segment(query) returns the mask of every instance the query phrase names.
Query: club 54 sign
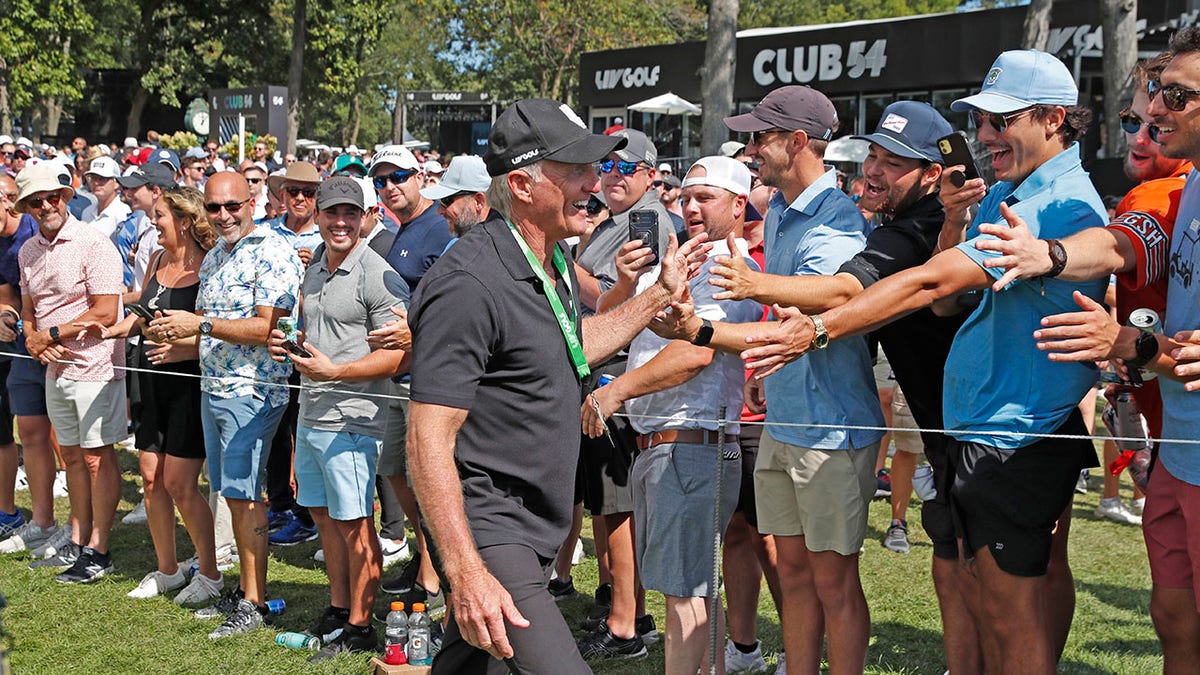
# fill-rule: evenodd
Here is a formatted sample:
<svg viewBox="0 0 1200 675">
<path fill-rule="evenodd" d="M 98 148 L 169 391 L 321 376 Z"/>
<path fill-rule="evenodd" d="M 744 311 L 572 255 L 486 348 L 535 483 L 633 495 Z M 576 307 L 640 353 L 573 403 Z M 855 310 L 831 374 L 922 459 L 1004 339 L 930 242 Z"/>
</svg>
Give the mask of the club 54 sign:
<svg viewBox="0 0 1200 675">
<path fill-rule="evenodd" d="M 759 50 L 753 59 L 752 73 L 756 84 L 766 87 L 778 84 L 806 84 L 816 81 L 832 81 L 844 76 L 854 79 L 864 77 L 879 78 L 887 63 L 887 39 L 876 39 L 869 46 L 866 40 L 851 41 L 846 47 L 836 43 Z"/>
</svg>

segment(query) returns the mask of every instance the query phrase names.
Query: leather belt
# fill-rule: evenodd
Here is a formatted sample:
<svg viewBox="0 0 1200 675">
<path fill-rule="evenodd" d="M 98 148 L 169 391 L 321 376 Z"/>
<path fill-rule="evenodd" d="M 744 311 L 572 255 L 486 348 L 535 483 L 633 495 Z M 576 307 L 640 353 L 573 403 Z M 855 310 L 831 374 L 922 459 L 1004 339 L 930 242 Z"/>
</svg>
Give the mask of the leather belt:
<svg viewBox="0 0 1200 675">
<path fill-rule="evenodd" d="M 667 430 L 646 434 L 641 434 L 636 437 L 636 443 L 639 451 L 643 451 L 655 445 L 670 443 L 704 444 L 711 445 L 716 444 L 719 439 L 719 432 L 702 430 Z M 734 442 L 738 440 L 738 436 L 733 434 L 726 434 L 725 438 L 726 442 Z"/>
</svg>

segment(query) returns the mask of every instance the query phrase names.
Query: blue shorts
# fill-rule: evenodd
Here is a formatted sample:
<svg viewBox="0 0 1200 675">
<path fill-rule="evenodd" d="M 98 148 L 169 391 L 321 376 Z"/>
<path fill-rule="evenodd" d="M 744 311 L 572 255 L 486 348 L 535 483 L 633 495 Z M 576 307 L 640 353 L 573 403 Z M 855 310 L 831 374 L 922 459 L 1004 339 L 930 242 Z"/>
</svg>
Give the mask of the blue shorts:
<svg viewBox="0 0 1200 675">
<path fill-rule="evenodd" d="M 737 440 L 726 444 L 726 458 L 718 460 L 716 447 L 707 445 L 684 443 L 665 443 L 653 446 L 637 455 L 632 470 L 636 555 L 641 579 L 645 588 L 678 597 L 707 597 L 711 593 L 714 503 L 717 490 L 717 462 L 721 464 L 721 493 L 719 534 L 722 538 L 738 501 L 741 466 Z"/>
<path fill-rule="evenodd" d="M 309 508 L 327 508 L 332 519 L 340 521 L 349 521 L 373 516 L 373 507 L 376 467 L 382 444 L 382 439 L 346 431 L 339 432 L 316 430 L 302 425 L 297 428 L 294 467 L 297 484 L 296 503 Z"/>
<path fill-rule="evenodd" d="M 36 361 L 25 358 L 14 358 L 7 380 L 7 384 L 12 414 L 19 416 L 47 416 L 45 392 L 46 366 Z"/>
<path fill-rule="evenodd" d="M 224 498 L 261 501 L 265 481 L 266 461 L 272 439 L 287 405 L 271 407 L 263 398 L 252 396 L 221 398 L 205 393 L 200 402 L 206 455 L 212 492 L 219 491 Z"/>
</svg>

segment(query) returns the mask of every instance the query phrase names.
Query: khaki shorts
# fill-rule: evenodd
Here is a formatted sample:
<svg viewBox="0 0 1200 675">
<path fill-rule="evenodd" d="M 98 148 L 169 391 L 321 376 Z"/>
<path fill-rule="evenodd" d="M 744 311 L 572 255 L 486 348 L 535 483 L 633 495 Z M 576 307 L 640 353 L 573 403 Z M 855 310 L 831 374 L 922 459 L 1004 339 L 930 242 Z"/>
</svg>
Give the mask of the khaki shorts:
<svg viewBox="0 0 1200 675">
<path fill-rule="evenodd" d="M 128 435 L 128 427 L 125 402 L 126 392 L 124 379 L 101 382 L 77 381 L 61 378 L 54 378 L 48 374 L 46 378 L 46 408 L 58 441 L 61 445 L 76 446 L 86 449 L 98 448 L 124 440 Z"/>
<path fill-rule="evenodd" d="M 892 431 L 892 437 L 896 450 L 920 455 L 924 450 L 924 443 L 917 424 L 911 413 L 905 397 L 898 385 L 893 390 L 894 396 L 892 406 L 893 420 L 891 426 L 904 431 Z"/>
<path fill-rule="evenodd" d="M 819 450 L 790 445 L 774 439 L 769 432 L 763 434 L 754 472 L 758 529 L 761 533 L 782 536 L 804 536 L 807 549 L 814 552 L 833 551 L 843 555 L 858 554 L 865 537 L 869 505 L 876 488 L 874 468 L 880 443 L 848 450 Z"/>
</svg>

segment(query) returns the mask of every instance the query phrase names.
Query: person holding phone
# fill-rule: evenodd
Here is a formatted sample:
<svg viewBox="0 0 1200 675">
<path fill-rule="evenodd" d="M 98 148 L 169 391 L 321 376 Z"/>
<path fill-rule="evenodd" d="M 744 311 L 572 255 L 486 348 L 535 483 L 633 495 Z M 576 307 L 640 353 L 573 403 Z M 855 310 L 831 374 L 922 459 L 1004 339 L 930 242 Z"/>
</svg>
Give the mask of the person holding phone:
<svg viewBox="0 0 1200 675">
<path fill-rule="evenodd" d="M 149 528 L 157 559 L 157 568 L 147 574 L 128 595 L 133 598 L 150 598 L 183 588 L 175 598 L 176 604 L 198 604 L 218 597 L 223 587 L 223 575 L 217 570 L 213 518 L 207 500 L 199 490 L 198 479 L 205 457 L 200 410 L 199 354 L 197 336 L 174 339 L 149 322 L 171 309 L 194 313 L 199 286 L 199 270 L 206 254 L 214 245 L 217 237 L 204 212 L 203 194 L 194 188 L 179 188 L 162 191 L 149 215 L 162 250 L 151 259 L 138 303 L 126 308 L 135 310 L 110 328 L 95 322 L 79 323 L 82 328 L 107 339 L 124 339 L 141 332 L 142 338 L 136 352 L 137 375 L 143 398 L 136 438 Z M 175 511 L 177 506 L 195 549 L 199 569 L 190 582 L 177 560 L 175 533 Z"/>
<path fill-rule="evenodd" d="M 310 631 L 325 642 L 324 648 L 310 657 L 310 661 L 326 660 L 344 651 L 370 652 L 378 649 L 378 637 L 369 620 L 382 568 L 382 554 L 374 526 L 373 507 L 376 466 L 385 433 L 388 379 L 407 369 L 408 352 L 372 347 L 367 341 L 368 332 L 394 319 L 391 308 L 408 306 L 409 288 L 401 275 L 360 239 L 364 197 L 361 185 L 349 176 L 335 176 L 322 183 L 315 196 L 316 222 L 324 242 L 306 270 L 301 288 L 303 331 L 291 341 L 278 329 L 271 331 L 270 352 L 276 363 L 290 359 L 301 379 L 295 462 L 298 503 L 309 510 L 320 534 L 331 591 L 331 602 Z"/>
</svg>

